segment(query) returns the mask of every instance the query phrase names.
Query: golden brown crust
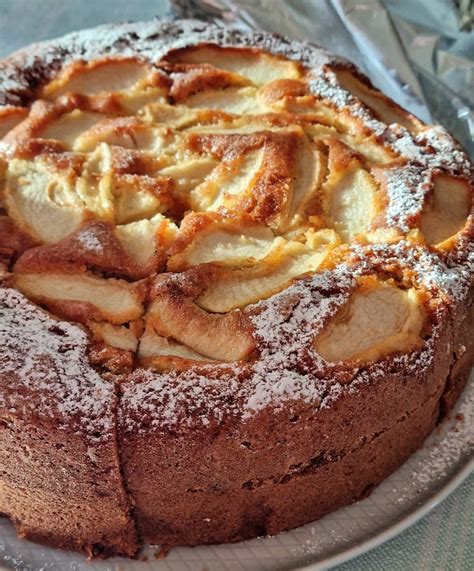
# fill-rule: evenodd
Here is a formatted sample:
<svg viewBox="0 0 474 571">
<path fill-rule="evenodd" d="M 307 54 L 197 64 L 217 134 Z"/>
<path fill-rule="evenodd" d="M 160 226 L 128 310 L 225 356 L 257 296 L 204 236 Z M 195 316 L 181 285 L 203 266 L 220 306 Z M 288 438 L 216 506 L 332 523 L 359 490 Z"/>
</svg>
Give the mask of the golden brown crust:
<svg viewBox="0 0 474 571">
<path fill-rule="evenodd" d="M 31 237 L 20 231 L 9 217 L 0 214 L 0 259 L 4 262 L 9 265 L 15 261 L 25 252 L 35 246 L 35 241 L 31 239 Z"/>
<path fill-rule="evenodd" d="M 212 280 L 214 272 L 212 266 L 192 269 L 188 272 L 179 274 L 167 274 L 156 279 L 152 287 L 151 294 L 152 301 L 147 316 L 147 320 L 159 335 L 172 338 L 202 355 L 214 360 L 231 361 L 245 360 L 255 348 L 251 324 L 243 313 L 238 310 L 223 315 L 211 314 L 201 309 L 194 301 L 206 287 L 206 283 Z"/>
<path fill-rule="evenodd" d="M 103 272 L 109 275 L 132 278 L 136 280 L 147 276 L 158 269 L 157 258 L 151 261 L 151 267 L 141 267 L 130 256 L 114 233 L 114 226 L 106 221 L 94 220 L 84 224 L 62 241 L 58 243 L 30 248 L 21 258 L 15 266 L 14 271 L 18 273 L 46 273 L 63 272 L 67 274 L 83 273 L 89 270 Z M 92 241 L 95 247 L 89 247 L 88 241 Z"/>
</svg>

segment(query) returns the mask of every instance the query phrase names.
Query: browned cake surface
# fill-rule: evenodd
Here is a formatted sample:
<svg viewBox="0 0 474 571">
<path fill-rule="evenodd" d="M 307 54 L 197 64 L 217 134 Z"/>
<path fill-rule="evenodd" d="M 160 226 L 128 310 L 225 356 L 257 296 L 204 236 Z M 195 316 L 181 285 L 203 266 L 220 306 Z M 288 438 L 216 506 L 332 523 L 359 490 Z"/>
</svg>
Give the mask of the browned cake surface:
<svg viewBox="0 0 474 571">
<path fill-rule="evenodd" d="M 141 540 L 170 545 L 234 541 L 298 526 L 363 496 L 414 452 L 460 395 L 472 363 L 472 164 L 443 128 L 426 126 L 375 89 L 352 65 L 313 46 L 260 33 L 251 34 L 187 21 L 132 24 L 82 32 L 19 53 L 0 63 L 0 510 L 10 517 L 23 537 L 96 555 L 134 554 Z"/>
</svg>

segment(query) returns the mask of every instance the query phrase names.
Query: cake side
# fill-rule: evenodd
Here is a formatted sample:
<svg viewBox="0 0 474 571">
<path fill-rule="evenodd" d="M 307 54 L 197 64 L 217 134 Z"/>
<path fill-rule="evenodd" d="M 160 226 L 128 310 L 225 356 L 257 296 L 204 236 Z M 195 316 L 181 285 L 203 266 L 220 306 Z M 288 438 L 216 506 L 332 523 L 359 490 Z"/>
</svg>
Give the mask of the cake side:
<svg viewBox="0 0 474 571">
<path fill-rule="evenodd" d="M 114 384 L 104 381 L 87 363 L 85 352 L 86 338 L 85 333 L 73 325 L 53 319 L 37 308 L 17 292 L 2 286 L 0 312 L 0 354 L 2 389 L 0 398 L 1 426 L 0 452 L 2 471 L 0 487 L 0 510 L 11 519 L 21 537 L 61 548 L 84 551 L 90 556 L 104 556 L 115 554 L 133 556 L 137 549 L 136 534 L 129 501 L 121 478 L 116 438 L 116 416 L 117 398 Z"/>
</svg>

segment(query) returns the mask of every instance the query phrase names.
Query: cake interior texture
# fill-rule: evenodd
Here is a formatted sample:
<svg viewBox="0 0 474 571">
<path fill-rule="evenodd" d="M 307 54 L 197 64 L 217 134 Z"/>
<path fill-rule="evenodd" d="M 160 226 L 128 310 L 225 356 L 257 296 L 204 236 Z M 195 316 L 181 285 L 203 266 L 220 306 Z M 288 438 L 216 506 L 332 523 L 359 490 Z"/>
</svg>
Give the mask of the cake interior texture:
<svg viewBox="0 0 474 571">
<path fill-rule="evenodd" d="M 461 148 L 442 127 L 427 126 L 382 94 L 351 64 L 310 44 L 189 21 L 155 21 L 82 31 L 20 52 L 0 63 L 0 512 L 11 519 L 21 537 L 94 556 L 135 555 L 144 541 L 169 546 L 232 542 L 294 528 L 361 498 L 415 452 L 458 399 L 473 364 L 473 167 Z"/>
</svg>

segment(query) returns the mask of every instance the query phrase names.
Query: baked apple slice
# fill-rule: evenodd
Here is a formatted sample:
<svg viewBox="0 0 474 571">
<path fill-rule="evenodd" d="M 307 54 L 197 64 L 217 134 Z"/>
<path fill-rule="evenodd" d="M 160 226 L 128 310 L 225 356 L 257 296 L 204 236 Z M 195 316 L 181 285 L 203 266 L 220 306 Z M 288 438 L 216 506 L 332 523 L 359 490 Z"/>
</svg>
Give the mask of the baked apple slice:
<svg viewBox="0 0 474 571">
<path fill-rule="evenodd" d="M 329 175 L 325 183 L 324 188 L 329 204 L 327 209 L 330 223 L 345 242 L 350 243 L 358 236 L 363 237 L 368 233 L 376 216 L 380 209 L 377 204 L 377 196 L 378 188 L 371 174 L 363 168 L 360 162 L 350 151 L 348 147 L 339 141 L 334 139 L 329 142 Z"/>
<path fill-rule="evenodd" d="M 196 300 L 197 304 L 205 310 L 215 313 L 226 313 L 234 309 L 243 307 L 269 297 L 285 288 L 296 278 L 305 274 L 315 272 L 324 262 L 331 252 L 339 243 L 337 236 L 331 230 L 325 230 L 317 233 L 304 243 L 292 241 L 279 241 L 268 254 L 256 264 L 236 268 L 224 267 L 219 268 L 216 279 L 206 287 Z"/>
<path fill-rule="evenodd" d="M 335 73 L 340 84 L 344 88 L 365 104 L 382 121 L 388 125 L 397 124 L 402 126 L 412 133 L 415 134 L 423 130 L 423 125 L 417 118 L 409 113 L 399 106 L 393 101 L 387 98 L 384 94 L 373 88 L 367 83 L 363 82 L 357 77 L 355 73 L 347 69 L 336 69 Z"/>
<path fill-rule="evenodd" d="M 57 77 L 42 89 L 42 96 L 49 99 L 56 98 L 68 93 L 80 94 L 90 96 L 105 93 L 129 91 L 145 80 L 150 71 L 150 67 L 132 58 L 110 58 L 91 62 L 77 61 L 63 69 Z"/>
<path fill-rule="evenodd" d="M 472 190 L 468 181 L 445 175 L 440 175 L 434 178 L 432 191 L 427 196 L 421 218 L 421 230 L 428 244 L 442 247 L 442 243 L 448 240 L 463 228 L 471 211 L 472 205 Z"/>
<path fill-rule="evenodd" d="M 343 307 L 332 321 L 326 325 L 324 332 L 316 338 L 314 345 L 317 351 L 327 362 L 368 362 L 378 360 L 394 352 L 406 352 L 421 346 L 422 342 L 421 334 L 424 323 L 425 313 L 423 307 L 423 295 L 415 288 L 403 289 L 394 284 L 369 277 L 362 280 L 347 304 Z"/>
<path fill-rule="evenodd" d="M 213 277 L 213 268 L 200 267 L 181 274 L 165 274 L 157 278 L 151 292 L 152 301 L 145 316 L 149 332 L 151 326 L 156 334 L 181 345 L 206 358 L 222 361 L 236 361 L 246 359 L 254 348 L 251 326 L 246 316 L 241 311 L 232 311 L 224 315 L 208 312 L 198 305 L 195 301 L 205 286 Z M 170 347 L 176 348 L 171 342 Z"/>
<path fill-rule="evenodd" d="M 15 127 L 27 117 L 28 113 L 28 109 L 21 107 L 7 106 L 0 108 L 0 140 Z"/>
<path fill-rule="evenodd" d="M 111 278 L 105 279 L 86 274 L 40 273 L 30 274 L 17 273 L 15 277 L 15 286 L 30 298 L 47 307 L 54 313 L 76 321 L 85 321 L 89 319 L 107 320 L 116 324 L 124 323 L 138 319 L 143 314 L 143 292 L 139 284 L 130 284 L 123 280 Z"/>
<path fill-rule="evenodd" d="M 60 241 L 82 224 L 87 217 L 87 212 L 83 202 L 76 193 L 75 185 L 77 178 L 77 173 L 72 169 L 64 168 L 59 164 L 37 157 L 33 162 L 21 159 L 12 159 L 9 163 L 6 177 L 5 202 L 8 213 L 20 229 L 39 242 L 52 243 Z"/>
<path fill-rule="evenodd" d="M 209 64 L 217 68 L 224 69 L 246 78 L 256 85 L 262 85 L 278 79 L 298 79 L 302 75 L 300 66 L 297 62 L 283 59 L 277 56 L 246 48 L 222 47 L 211 45 L 189 47 L 171 51 L 165 56 L 168 62 L 179 63 Z"/>
</svg>

